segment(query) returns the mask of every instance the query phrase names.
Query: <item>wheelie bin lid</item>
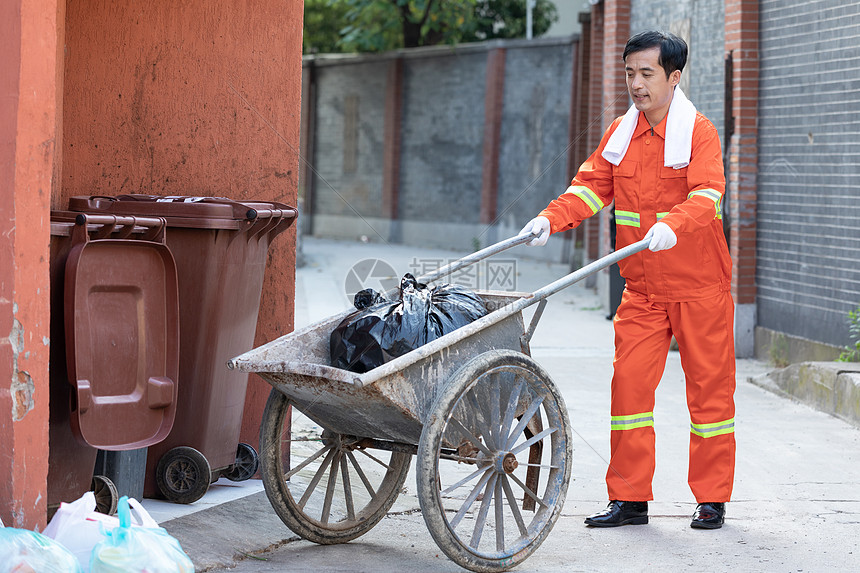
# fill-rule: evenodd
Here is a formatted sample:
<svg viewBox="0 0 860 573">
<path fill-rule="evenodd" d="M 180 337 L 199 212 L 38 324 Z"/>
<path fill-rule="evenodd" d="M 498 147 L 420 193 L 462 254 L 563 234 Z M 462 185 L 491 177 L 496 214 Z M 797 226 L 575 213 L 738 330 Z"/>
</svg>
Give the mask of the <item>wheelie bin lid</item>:
<svg viewBox="0 0 860 573">
<path fill-rule="evenodd" d="M 176 411 L 179 364 L 179 311 L 177 270 L 172 254 L 164 243 L 164 219 L 155 219 L 156 232 L 141 235 L 140 230 L 153 223 L 151 218 L 77 215 L 74 225 L 65 217 L 59 217 L 55 225 L 52 220 L 52 234 L 62 236 L 68 230 L 72 244 L 67 256 L 64 274 L 64 310 L 67 368 L 72 397 L 71 425 L 73 434 L 82 442 L 102 450 L 124 450 L 145 447 L 162 441 L 172 429 Z M 117 238 L 132 234 L 147 240 Z"/>
<path fill-rule="evenodd" d="M 178 227 L 208 229 L 244 229 L 263 220 L 270 220 L 282 230 L 290 226 L 299 213 L 294 207 L 275 201 L 236 201 L 225 197 L 164 196 L 141 194 L 126 194 L 115 196 L 77 196 L 70 198 L 69 211 L 104 214 L 127 215 L 166 218 L 168 227 Z"/>
</svg>

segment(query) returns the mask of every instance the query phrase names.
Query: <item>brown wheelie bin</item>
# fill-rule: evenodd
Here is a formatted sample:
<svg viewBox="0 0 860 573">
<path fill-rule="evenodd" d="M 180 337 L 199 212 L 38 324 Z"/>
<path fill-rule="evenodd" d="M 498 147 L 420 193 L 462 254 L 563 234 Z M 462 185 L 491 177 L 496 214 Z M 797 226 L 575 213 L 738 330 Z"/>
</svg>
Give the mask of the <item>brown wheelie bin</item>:
<svg viewBox="0 0 860 573">
<path fill-rule="evenodd" d="M 164 441 L 148 449 L 144 496 L 162 496 L 179 504 L 197 501 L 221 475 L 235 481 L 247 479 L 256 474 L 258 455 L 252 446 L 238 443 L 244 406 L 248 376 L 225 368 L 229 359 L 252 348 L 258 315 L 268 248 L 272 240 L 291 225 L 297 216 L 296 208 L 275 202 L 238 202 L 227 198 L 141 195 L 122 195 L 115 197 L 72 197 L 69 207 L 71 211 L 129 216 L 164 217 L 167 222 L 167 243 L 176 261 L 179 279 L 180 343 L 179 397 L 173 429 Z"/>
</svg>

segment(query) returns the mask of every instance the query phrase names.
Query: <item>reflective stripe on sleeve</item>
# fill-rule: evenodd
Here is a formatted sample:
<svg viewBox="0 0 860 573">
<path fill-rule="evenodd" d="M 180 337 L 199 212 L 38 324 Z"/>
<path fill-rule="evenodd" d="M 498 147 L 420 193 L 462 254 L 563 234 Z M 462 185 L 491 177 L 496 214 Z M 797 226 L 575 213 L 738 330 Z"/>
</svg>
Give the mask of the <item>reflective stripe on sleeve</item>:
<svg viewBox="0 0 860 573">
<path fill-rule="evenodd" d="M 701 189 L 688 193 L 688 199 L 697 196 L 702 196 L 715 202 L 715 219 L 722 219 L 721 207 L 721 203 L 723 195 L 719 192 L 713 189 Z"/>
<path fill-rule="evenodd" d="M 660 212 L 656 213 L 656 218 L 658 221 L 662 219 L 664 217 L 670 213 L 667 212 Z"/>
<path fill-rule="evenodd" d="M 615 215 L 615 221 L 617 225 L 631 226 L 634 227 L 640 227 L 640 217 L 639 213 L 617 210 L 616 208 Z"/>
<path fill-rule="evenodd" d="M 611 416 L 611 430 L 629 430 L 642 427 L 654 426 L 653 412 L 648 412 L 630 415 Z"/>
<path fill-rule="evenodd" d="M 724 421 L 708 424 L 695 424 L 691 423 L 691 433 L 704 438 L 708 438 L 731 433 L 734 433 L 734 418 Z"/>
<path fill-rule="evenodd" d="M 579 197 L 587 204 L 594 214 L 601 210 L 604 206 L 597 194 L 588 188 L 583 186 L 571 186 L 566 190 L 565 194 L 573 194 Z"/>
<path fill-rule="evenodd" d="M 695 196 L 702 196 L 712 200 L 716 203 L 720 201 L 722 194 L 714 189 L 698 189 L 700 190 L 693 191 L 688 194 L 688 198 L 691 198 Z"/>
</svg>

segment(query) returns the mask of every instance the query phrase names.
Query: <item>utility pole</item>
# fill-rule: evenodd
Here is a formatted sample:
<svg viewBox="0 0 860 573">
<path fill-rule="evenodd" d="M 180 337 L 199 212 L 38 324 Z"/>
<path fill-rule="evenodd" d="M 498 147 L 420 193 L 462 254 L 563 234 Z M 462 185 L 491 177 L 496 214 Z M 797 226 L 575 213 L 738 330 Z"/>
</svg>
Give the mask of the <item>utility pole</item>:
<svg viewBox="0 0 860 573">
<path fill-rule="evenodd" d="M 536 5 L 536 0 L 526 0 L 526 38 L 530 40 L 533 38 L 533 10 Z"/>
</svg>

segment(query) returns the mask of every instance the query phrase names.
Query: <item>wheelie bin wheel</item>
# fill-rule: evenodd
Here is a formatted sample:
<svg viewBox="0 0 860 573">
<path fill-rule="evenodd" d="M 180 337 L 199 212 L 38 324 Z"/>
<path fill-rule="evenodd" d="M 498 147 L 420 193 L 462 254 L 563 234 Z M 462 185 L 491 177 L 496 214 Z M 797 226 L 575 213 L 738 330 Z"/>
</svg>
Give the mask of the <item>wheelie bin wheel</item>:
<svg viewBox="0 0 860 573">
<path fill-rule="evenodd" d="M 235 463 L 226 470 L 222 472 L 223 477 L 235 482 L 248 480 L 256 474 L 259 464 L 259 457 L 256 451 L 250 444 L 244 443 L 239 443 L 238 445 Z"/>
<path fill-rule="evenodd" d="M 560 393 L 544 369 L 528 356 L 509 350 L 493 350 L 473 358 L 450 377 L 434 403 L 420 437 L 416 470 L 419 502 L 426 525 L 437 544 L 449 558 L 464 568 L 479 572 L 504 571 L 517 565 L 531 555 L 544 540 L 560 515 L 570 479 L 572 448 L 567 411 Z"/>
<path fill-rule="evenodd" d="M 108 477 L 101 475 L 94 475 L 91 484 L 91 491 L 93 491 L 96 502 L 96 511 L 108 515 L 112 515 L 116 513 L 119 496 L 118 491 L 114 483 Z"/>
<path fill-rule="evenodd" d="M 177 503 L 189 504 L 201 498 L 207 491 L 210 483 L 211 471 L 210 466 L 204 455 L 192 447 L 180 446 L 170 450 L 162 456 L 157 465 L 156 474 L 156 483 L 163 496 L 170 501 Z"/>
<path fill-rule="evenodd" d="M 273 388 L 265 407 L 260 434 L 260 460 L 261 476 L 268 499 L 281 520 L 294 532 L 307 540 L 322 544 L 336 544 L 348 542 L 366 533 L 383 518 L 396 499 L 405 481 L 411 459 L 411 453 L 365 449 L 356 438 L 337 434 L 318 425 L 294 407 L 285 395 Z"/>
</svg>

